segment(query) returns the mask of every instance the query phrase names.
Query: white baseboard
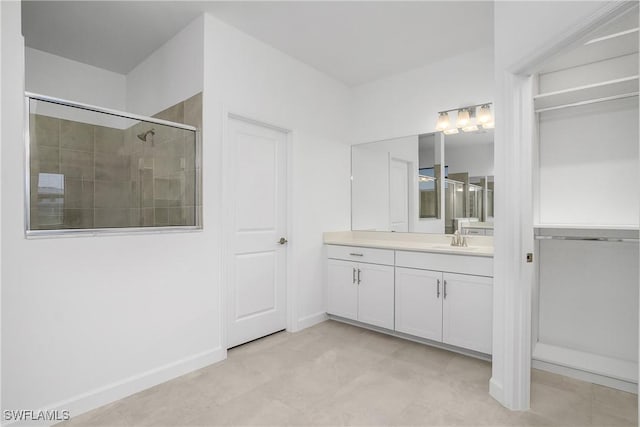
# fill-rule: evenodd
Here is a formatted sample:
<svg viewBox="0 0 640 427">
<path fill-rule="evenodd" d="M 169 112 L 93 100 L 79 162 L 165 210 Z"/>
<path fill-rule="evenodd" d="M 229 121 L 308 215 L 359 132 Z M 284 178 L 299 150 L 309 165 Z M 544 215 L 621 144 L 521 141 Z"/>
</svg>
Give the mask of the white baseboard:
<svg viewBox="0 0 640 427">
<path fill-rule="evenodd" d="M 532 360 L 532 368 L 534 368 L 561 375 L 576 379 L 593 383 L 635 394 L 638 394 L 638 384 L 585 371 L 538 360 Z"/>
<path fill-rule="evenodd" d="M 504 392 L 502 384 L 497 381 L 492 376 L 489 383 L 489 392 L 490 396 L 500 403 L 502 406 L 508 407 L 504 403 Z"/>
<path fill-rule="evenodd" d="M 555 345 L 548 344 L 541 342 L 537 342 L 534 347 L 532 358 L 533 360 L 549 364 L 566 367 L 570 370 L 579 371 L 593 375 L 596 377 L 606 377 L 628 383 L 638 383 L 638 363 L 632 361 L 619 359 L 611 357 L 567 348 Z"/>
<path fill-rule="evenodd" d="M 56 411 L 61 412 L 68 409 L 72 418 L 89 411 L 178 377 L 226 359 L 226 350 L 219 347 L 214 349 L 208 350 L 145 372 L 130 377 L 75 396 L 69 399 L 46 406 L 42 411 Z M 2 425 L 11 426 L 34 425 L 34 421 L 29 422 L 13 422 Z M 41 426 L 51 425 L 56 422 L 44 422 L 36 424 Z"/>
<path fill-rule="evenodd" d="M 328 318 L 326 312 L 320 312 L 312 315 L 308 316 L 298 319 L 297 326 L 297 331 L 295 332 L 302 330 L 320 323 L 326 321 Z"/>
</svg>

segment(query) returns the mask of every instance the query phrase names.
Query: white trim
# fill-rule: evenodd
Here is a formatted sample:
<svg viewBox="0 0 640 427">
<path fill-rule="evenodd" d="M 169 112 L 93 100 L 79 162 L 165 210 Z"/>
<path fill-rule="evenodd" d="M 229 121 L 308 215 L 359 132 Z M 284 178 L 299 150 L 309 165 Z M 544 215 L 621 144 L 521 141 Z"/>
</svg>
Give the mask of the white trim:
<svg viewBox="0 0 640 427">
<path fill-rule="evenodd" d="M 228 272 L 231 256 L 232 228 L 227 225 L 232 223 L 233 213 L 230 190 L 231 172 L 230 167 L 231 163 L 229 158 L 231 150 L 228 132 L 230 119 L 238 120 L 247 123 L 271 129 L 285 134 L 286 140 L 286 166 L 285 175 L 287 184 L 286 195 L 286 231 L 288 242 L 286 246 L 286 331 L 295 332 L 299 330 L 296 318 L 296 294 L 294 285 L 295 271 L 294 261 L 295 237 L 293 230 L 293 185 L 291 177 L 293 176 L 293 151 L 294 131 L 282 126 L 269 123 L 259 119 L 255 119 L 245 114 L 233 112 L 223 106 L 222 111 L 222 164 L 221 168 L 222 182 L 222 207 L 221 212 L 222 220 L 221 278 L 221 292 L 222 342 L 225 349 L 228 345 L 228 320 L 227 300 L 229 293 L 229 276 Z"/>
<path fill-rule="evenodd" d="M 532 357 L 536 360 L 592 373 L 592 374 L 604 376 L 619 380 L 637 384 L 638 380 L 638 363 L 583 351 L 576 350 L 564 347 L 541 342 L 537 342 L 534 349 Z"/>
<path fill-rule="evenodd" d="M 635 394 L 638 394 L 638 386 L 636 383 L 624 381 L 606 376 L 600 375 L 585 371 L 538 360 L 532 360 L 532 368 L 541 370 L 596 384 L 616 389 Z"/>
<path fill-rule="evenodd" d="M 72 418 L 94 409 L 118 400 L 189 373 L 226 359 L 226 350 L 218 347 L 187 357 L 150 370 L 69 398 L 65 400 L 47 405 L 39 410 L 46 411 L 58 411 L 69 410 Z M 11 422 L 3 425 L 8 426 L 27 425 L 30 423 L 20 422 Z M 53 425 L 44 422 L 38 425 Z"/>
<path fill-rule="evenodd" d="M 313 326 L 328 320 L 328 316 L 326 312 L 323 311 L 307 316 L 298 319 L 297 323 L 297 327 L 298 327 L 297 331 L 291 331 L 296 332 Z"/>
</svg>

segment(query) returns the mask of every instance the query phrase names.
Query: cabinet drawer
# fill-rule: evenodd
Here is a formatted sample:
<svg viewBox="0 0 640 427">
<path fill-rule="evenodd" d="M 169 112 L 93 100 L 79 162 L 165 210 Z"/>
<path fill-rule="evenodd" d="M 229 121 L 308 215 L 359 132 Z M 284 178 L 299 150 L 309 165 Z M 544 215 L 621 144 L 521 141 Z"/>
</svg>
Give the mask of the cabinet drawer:
<svg viewBox="0 0 640 427">
<path fill-rule="evenodd" d="M 327 258 L 347 260 L 358 262 L 378 264 L 389 265 L 394 265 L 394 250 L 358 247 L 334 245 L 327 245 Z"/>
<path fill-rule="evenodd" d="M 493 277 L 493 257 L 486 257 L 432 253 L 422 252 L 396 251 L 396 266 L 403 267 L 431 270 Z"/>
</svg>

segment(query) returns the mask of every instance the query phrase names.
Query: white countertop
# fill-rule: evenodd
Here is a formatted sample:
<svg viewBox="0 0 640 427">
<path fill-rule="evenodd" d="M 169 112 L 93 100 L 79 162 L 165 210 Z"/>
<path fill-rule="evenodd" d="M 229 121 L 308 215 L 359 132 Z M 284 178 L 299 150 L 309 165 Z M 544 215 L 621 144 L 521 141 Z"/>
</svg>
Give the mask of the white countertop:
<svg viewBox="0 0 640 427">
<path fill-rule="evenodd" d="M 439 234 L 413 233 L 380 232 L 376 231 L 341 231 L 339 232 L 324 232 L 324 243 L 333 245 L 366 247 L 398 250 L 452 254 L 488 257 L 493 257 L 493 236 L 466 236 L 468 247 L 450 247 L 451 235 Z"/>
</svg>

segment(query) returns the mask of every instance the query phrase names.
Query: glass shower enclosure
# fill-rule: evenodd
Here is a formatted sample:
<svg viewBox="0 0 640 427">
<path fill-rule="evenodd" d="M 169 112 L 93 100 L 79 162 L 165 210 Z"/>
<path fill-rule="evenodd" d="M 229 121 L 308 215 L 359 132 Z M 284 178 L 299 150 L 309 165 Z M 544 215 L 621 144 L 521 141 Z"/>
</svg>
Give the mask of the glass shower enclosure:
<svg viewBox="0 0 640 427">
<path fill-rule="evenodd" d="M 28 111 L 28 126 L 26 132 L 26 235 L 84 232 L 181 229 L 200 228 L 199 172 L 198 131 L 193 126 L 96 107 L 34 94 L 26 94 L 26 107 Z"/>
</svg>

